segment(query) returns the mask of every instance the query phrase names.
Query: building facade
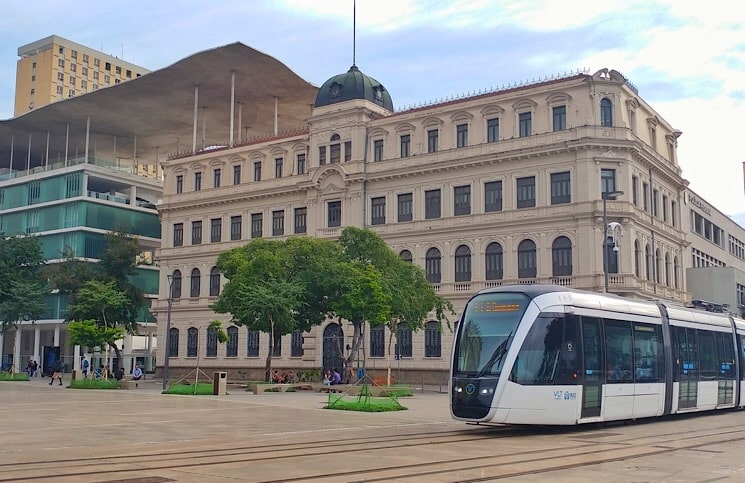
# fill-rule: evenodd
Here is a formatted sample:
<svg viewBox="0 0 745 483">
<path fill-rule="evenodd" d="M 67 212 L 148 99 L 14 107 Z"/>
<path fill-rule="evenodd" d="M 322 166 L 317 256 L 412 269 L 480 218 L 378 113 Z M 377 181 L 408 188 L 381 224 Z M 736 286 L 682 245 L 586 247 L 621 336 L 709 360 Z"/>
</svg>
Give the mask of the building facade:
<svg viewBox="0 0 745 483">
<path fill-rule="evenodd" d="M 137 236 L 141 250 L 138 270 L 132 280 L 152 301 L 158 294 L 158 270 L 154 263 L 154 252 L 160 245 L 160 224 L 156 206 L 162 190 L 162 180 L 134 175 L 131 168 L 123 169 L 101 159 L 74 157 L 64 162 L 33 171 L 6 171 L 0 182 L 0 233 L 6 236 L 31 235 L 39 237 L 46 263 L 62 262 L 68 255 L 78 260 L 96 262 L 105 248 L 105 235 L 113 230 Z M 69 344 L 64 324 L 67 313 L 67 296 L 58 292 L 47 295 L 45 315 L 39 320 L 21 322 L 15 330 L 0 336 L 0 350 L 4 367 L 14 363 L 17 370 L 21 370 L 29 359 L 37 360 L 42 368 L 49 368 L 49 358 L 62 358 L 71 370 L 74 365 L 73 348 Z M 146 369 L 153 370 L 155 351 L 155 320 L 147 309 L 138 316 L 140 336 L 128 335 L 124 341 L 123 361 L 116 362 L 130 370 L 137 361 Z M 111 358 L 101 352 L 89 355 L 98 364 Z"/>
<path fill-rule="evenodd" d="M 18 47 L 18 54 L 14 111 L 14 116 L 18 116 L 31 110 L 54 102 L 122 83 L 148 73 L 149 70 L 118 58 L 76 43 L 55 35 Z"/>
<path fill-rule="evenodd" d="M 209 310 L 225 281 L 214 265 L 219 253 L 259 237 L 278 238 L 304 235 L 335 239 L 347 225 L 374 229 L 401 257 L 422 267 L 436 291 L 453 303 L 458 314 L 469 297 L 481 289 L 504 284 L 550 283 L 635 297 L 690 301 L 683 270 L 687 243 L 681 212 L 686 184 L 676 158 L 678 132 L 646 103 L 624 76 L 612 69 L 557 78 L 397 112 L 385 87 L 353 66 L 347 73 L 329 79 L 319 90 L 304 133 L 173 157 L 164 163 L 165 179 L 163 202 L 159 207 L 162 221 L 160 321 L 164 315 L 171 277 L 169 366 L 176 374 L 193 369 L 195 363 L 232 372 L 229 377 L 259 377 L 268 348 L 268 337 L 224 322 L 231 340 L 223 346 L 205 328 L 218 315 Z M 394 368 L 404 381 L 445 381 L 453 335 L 430 322 L 422 333 L 399 333 Z M 308 333 L 287 335 L 275 353 L 274 366 L 298 370 L 326 367 L 340 360 L 333 353 L 338 337 L 348 344 L 352 331 L 344 322 L 332 320 Z M 367 328 L 363 360 L 368 371 L 384 370 L 388 363 L 381 342 L 389 336 L 383 330 Z M 159 337 L 166 337 L 165 325 L 159 324 Z M 159 345 L 159 367 L 166 348 Z"/>
</svg>

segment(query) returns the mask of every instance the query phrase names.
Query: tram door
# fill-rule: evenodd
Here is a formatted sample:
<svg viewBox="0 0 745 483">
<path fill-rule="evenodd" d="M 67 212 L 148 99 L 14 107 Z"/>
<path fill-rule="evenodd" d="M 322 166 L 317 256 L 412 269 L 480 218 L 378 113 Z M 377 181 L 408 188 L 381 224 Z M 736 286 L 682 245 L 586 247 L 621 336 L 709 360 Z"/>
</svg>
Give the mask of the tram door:
<svg viewBox="0 0 745 483">
<path fill-rule="evenodd" d="M 600 324 L 599 319 L 588 317 L 582 317 L 582 338 L 583 344 L 582 348 L 583 362 L 583 386 L 582 397 L 581 418 L 597 417 L 601 415 L 602 388 L 604 373 L 603 369 Z"/>
<path fill-rule="evenodd" d="M 698 352 L 697 345 L 696 330 L 689 328 L 675 327 L 675 338 L 677 354 L 676 367 L 676 379 L 679 384 L 679 394 L 678 405 L 679 409 L 692 408 L 697 408 L 698 371 L 699 373 L 697 356 Z"/>
</svg>

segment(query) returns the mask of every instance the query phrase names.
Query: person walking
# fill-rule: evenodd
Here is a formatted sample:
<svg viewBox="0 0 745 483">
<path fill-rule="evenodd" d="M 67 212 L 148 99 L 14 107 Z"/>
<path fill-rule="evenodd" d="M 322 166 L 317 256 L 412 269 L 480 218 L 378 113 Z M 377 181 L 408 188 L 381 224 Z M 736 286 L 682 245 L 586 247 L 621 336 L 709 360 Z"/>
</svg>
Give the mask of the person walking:
<svg viewBox="0 0 745 483">
<path fill-rule="evenodd" d="M 63 385 L 62 380 L 62 373 L 64 369 L 64 364 L 61 359 L 57 359 L 57 360 L 54 367 L 54 371 L 51 378 L 49 385 L 53 385 L 54 380 L 57 378 L 59 379 L 59 385 L 61 386 Z"/>
<path fill-rule="evenodd" d="M 138 382 L 143 376 L 143 372 L 139 365 L 135 365 L 135 367 L 132 373 L 132 378 L 135 382 L 135 387 L 138 387 Z"/>
</svg>

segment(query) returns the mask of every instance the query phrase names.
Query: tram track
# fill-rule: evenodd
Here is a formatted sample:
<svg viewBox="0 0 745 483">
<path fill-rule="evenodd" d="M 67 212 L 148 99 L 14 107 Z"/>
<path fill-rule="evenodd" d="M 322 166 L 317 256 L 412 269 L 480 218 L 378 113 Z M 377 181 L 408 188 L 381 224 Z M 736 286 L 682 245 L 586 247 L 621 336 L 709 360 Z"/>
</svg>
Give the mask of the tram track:
<svg viewBox="0 0 745 483">
<path fill-rule="evenodd" d="M 672 431 L 641 439 L 633 436 L 622 437 L 607 430 L 601 435 L 608 441 L 599 441 L 596 434 L 584 428 L 519 428 L 487 426 L 465 430 L 430 432 L 413 431 L 392 435 L 327 438 L 306 442 L 270 443 L 264 441 L 232 448 L 199 448 L 186 451 L 168 450 L 134 456 L 128 453 L 100 458 L 81 457 L 33 464 L 33 471 L 29 467 L 30 462 L 0 463 L 0 482 L 15 481 L 37 481 L 70 478 L 82 479 L 86 481 L 106 481 L 106 474 L 118 477 L 180 473 L 192 475 L 200 474 L 209 467 L 274 465 L 280 462 L 292 461 L 296 470 L 280 480 L 261 479 L 259 473 L 249 480 L 268 483 L 316 480 L 332 481 L 412 481 L 427 477 L 436 481 L 476 482 L 567 470 L 605 463 L 707 447 L 719 443 L 745 440 L 745 428 L 716 427 L 701 431 Z M 327 472 L 317 463 L 319 453 L 340 455 L 342 459 L 364 454 L 368 460 L 383 460 L 393 453 L 417 451 L 420 456 L 436 447 L 441 452 L 457 455 L 451 458 L 423 461 L 415 463 L 337 468 Z M 532 449 L 463 457 L 464 446 L 486 448 L 498 445 L 484 445 L 484 441 L 496 441 L 506 438 L 529 438 L 555 435 L 563 436 L 569 443 L 552 450 Z"/>
</svg>

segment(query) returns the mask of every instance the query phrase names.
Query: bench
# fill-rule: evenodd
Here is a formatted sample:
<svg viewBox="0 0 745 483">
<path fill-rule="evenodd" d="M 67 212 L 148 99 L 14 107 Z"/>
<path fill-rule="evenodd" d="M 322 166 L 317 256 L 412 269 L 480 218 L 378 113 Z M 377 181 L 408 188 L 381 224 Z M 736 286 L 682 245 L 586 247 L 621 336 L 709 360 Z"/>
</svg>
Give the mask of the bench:
<svg viewBox="0 0 745 483">
<path fill-rule="evenodd" d="M 286 392 L 290 389 L 297 390 L 313 390 L 313 385 L 310 383 L 259 383 L 254 386 L 253 392 L 258 395 L 268 391 L 269 392 Z"/>
<path fill-rule="evenodd" d="M 327 385 L 323 384 L 318 387 L 318 392 L 335 393 L 343 393 L 350 389 L 351 386 L 349 384 L 345 384 Z"/>
<path fill-rule="evenodd" d="M 126 380 L 121 380 L 117 382 L 120 389 L 134 389 L 138 387 L 137 384 L 142 381 Z"/>
</svg>

